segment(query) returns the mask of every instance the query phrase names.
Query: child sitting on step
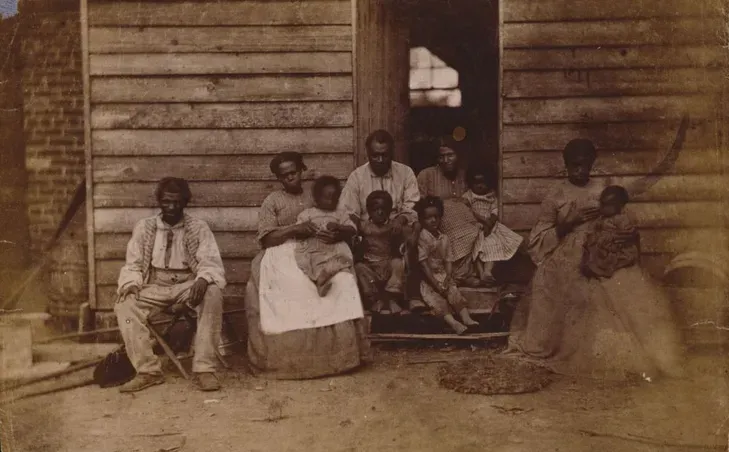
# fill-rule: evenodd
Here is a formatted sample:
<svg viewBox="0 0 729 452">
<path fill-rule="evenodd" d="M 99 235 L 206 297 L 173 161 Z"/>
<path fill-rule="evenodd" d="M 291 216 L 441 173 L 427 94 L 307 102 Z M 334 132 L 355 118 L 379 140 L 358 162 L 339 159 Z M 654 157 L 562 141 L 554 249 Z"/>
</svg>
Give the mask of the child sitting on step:
<svg viewBox="0 0 729 452">
<path fill-rule="evenodd" d="M 369 219 L 360 223 L 358 227 L 362 240 L 360 246 L 362 254 L 361 261 L 355 264 L 355 269 L 365 307 L 372 312 L 377 312 L 383 314 L 398 313 L 402 310 L 396 301 L 403 297 L 404 263 L 398 248 L 404 241 L 401 230 L 389 220 L 393 207 L 393 199 L 387 191 L 377 190 L 369 194 L 365 201 Z"/>
<path fill-rule="evenodd" d="M 419 217 L 419 221 L 423 228 L 420 234 L 418 242 L 418 258 L 423 271 L 424 279 L 421 283 L 421 293 L 423 300 L 437 315 L 442 316 L 446 323 L 458 334 L 464 334 L 471 328 L 478 327 L 478 323 L 470 317 L 465 300 L 452 278 L 453 263 L 447 259 L 450 254 L 450 244 L 447 236 L 440 231 L 440 226 L 444 210 L 443 202 L 440 198 L 433 196 L 425 196 L 414 205 Z M 453 312 L 459 314 L 460 322 L 454 317 Z"/>
<path fill-rule="evenodd" d="M 479 277 L 483 285 L 492 286 L 496 282 L 492 274 L 495 261 L 508 261 L 515 255 L 523 241 L 523 237 L 509 229 L 498 221 L 498 199 L 493 189 L 488 182 L 488 174 L 486 170 L 478 168 L 470 168 L 466 175 L 469 189 L 463 196 L 464 201 L 471 209 L 474 215 L 481 224 L 483 228 L 474 245 L 473 258 Z"/>
</svg>

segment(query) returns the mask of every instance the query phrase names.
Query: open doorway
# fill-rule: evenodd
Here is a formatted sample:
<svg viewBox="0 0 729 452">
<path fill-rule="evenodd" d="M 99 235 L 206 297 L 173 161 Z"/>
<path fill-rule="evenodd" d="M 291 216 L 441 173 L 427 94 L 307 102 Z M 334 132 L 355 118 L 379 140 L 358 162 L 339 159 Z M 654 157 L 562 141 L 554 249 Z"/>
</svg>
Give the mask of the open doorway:
<svg viewBox="0 0 729 452">
<path fill-rule="evenodd" d="M 466 158 L 472 162 L 497 164 L 498 158 L 498 79 L 499 75 L 498 18 L 498 2 L 486 0 L 454 0 L 447 2 L 434 0 L 407 3 L 407 12 L 409 35 L 409 109 L 406 130 L 408 138 L 408 161 L 416 172 L 435 163 L 438 139 L 447 134 L 460 141 Z"/>
<path fill-rule="evenodd" d="M 396 159 L 411 165 L 416 172 L 435 163 L 438 138 L 456 132 L 457 138 L 463 138 L 463 149 L 467 159 L 481 163 L 491 163 L 496 171 L 498 160 L 499 100 L 499 25 L 498 0 L 355 0 L 355 119 L 357 164 L 367 161 L 364 140 L 368 133 L 378 128 L 388 129 L 396 138 Z"/>
</svg>

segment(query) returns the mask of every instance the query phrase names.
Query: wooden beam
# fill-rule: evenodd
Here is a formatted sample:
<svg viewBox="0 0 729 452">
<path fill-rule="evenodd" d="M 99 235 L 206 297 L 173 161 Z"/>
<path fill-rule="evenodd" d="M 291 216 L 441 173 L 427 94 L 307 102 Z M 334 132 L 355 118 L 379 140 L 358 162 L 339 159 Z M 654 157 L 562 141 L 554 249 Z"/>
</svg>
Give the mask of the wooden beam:
<svg viewBox="0 0 729 452">
<path fill-rule="evenodd" d="M 234 156 L 208 156 L 202 159 L 198 156 L 174 156 L 96 157 L 93 162 L 94 174 L 94 182 L 156 182 L 165 174 L 173 174 L 191 181 L 224 181 L 261 180 L 270 181 L 272 176 L 269 166 L 272 157 L 264 155 L 238 155 Z M 344 180 L 352 170 L 351 156 L 347 154 L 311 154 L 306 156 L 305 162 L 309 168 L 304 174 L 305 179 L 312 179 L 324 175 L 331 175 Z"/>
<path fill-rule="evenodd" d="M 86 216 L 87 257 L 88 275 L 88 302 L 92 309 L 97 308 L 95 277 L 95 249 L 94 230 L 95 226 L 93 197 L 94 193 L 93 184 L 93 152 L 91 136 L 91 120 L 89 57 L 89 35 L 88 12 L 88 0 L 80 0 L 81 55 L 82 67 L 83 97 L 83 111 L 85 170 L 86 198 L 85 202 Z"/>
<path fill-rule="evenodd" d="M 94 78 L 91 82 L 91 103 L 194 102 L 258 102 L 295 101 L 331 101 L 352 99 L 352 76 L 327 74 L 310 76 L 292 75 L 269 75 L 237 77 L 212 76 L 158 77 L 114 77 Z"/>
<path fill-rule="evenodd" d="M 321 128 L 317 129 L 232 129 L 140 130 L 96 130 L 92 132 L 93 149 L 96 156 L 167 155 L 173 156 L 190 155 L 251 155 L 260 154 L 273 155 L 286 151 L 295 151 L 306 155 L 315 153 L 334 154 L 339 153 L 350 154 L 354 151 L 352 146 L 353 134 L 352 128 Z"/>
<path fill-rule="evenodd" d="M 503 154 L 503 177 L 507 178 L 518 177 L 558 177 L 564 173 L 564 161 L 561 151 L 537 151 L 535 152 L 511 152 Z M 595 174 L 620 176 L 648 174 L 653 170 L 662 155 L 661 151 L 649 151 L 635 150 L 601 152 L 594 166 Z M 670 172 L 674 174 L 707 174 L 715 173 L 721 170 L 721 152 L 717 149 L 687 149 L 682 151 Z"/>
<path fill-rule="evenodd" d="M 601 153 L 614 150 L 641 149 L 645 150 L 656 149 L 666 150 L 671 144 L 680 123 L 676 120 L 628 122 L 606 122 L 547 124 L 530 125 L 518 124 L 503 126 L 502 145 L 504 152 L 547 150 L 561 151 L 568 142 L 575 138 L 586 138 L 591 140 Z M 694 121 L 688 128 L 683 146 L 684 150 L 696 148 L 711 148 L 717 146 L 716 129 L 717 125 L 715 121 Z"/>
<path fill-rule="evenodd" d="M 258 208 L 246 207 L 230 207 L 226 208 L 216 207 L 201 207 L 185 209 L 192 215 L 206 221 L 214 232 L 223 231 L 235 232 L 258 231 Z M 95 233 L 131 233 L 135 225 L 140 220 L 158 214 L 160 209 L 152 208 L 98 208 L 94 210 Z"/>
<path fill-rule="evenodd" d="M 725 66 L 725 52 L 721 46 L 632 46 L 627 45 L 622 47 L 593 47 L 542 49 L 505 49 L 503 62 L 504 70 L 552 70 L 561 69 L 568 70 L 599 69 L 642 68 L 646 69 L 682 67 L 695 68 L 716 68 Z"/>
<path fill-rule="evenodd" d="M 646 0 L 640 1 L 626 0 L 596 1 L 566 2 L 562 0 L 541 0 L 536 2 L 531 0 L 509 0 L 504 3 L 504 18 L 506 22 L 565 22 L 579 20 L 640 19 L 647 18 L 667 18 L 700 17 L 714 14 L 720 2 L 714 0 L 699 0 L 690 2 L 685 0 Z"/>
<path fill-rule="evenodd" d="M 508 98 L 536 98 L 646 95 L 703 94 L 718 93 L 725 77 L 725 69 L 686 68 L 672 69 L 606 69 L 543 71 L 523 71 L 515 72 L 509 71 L 504 74 L 502 94 Z"/>
<path fill-rule="evenodd" d="M 297 128 L 320 127 L 344 127 L 351 126 L 353 122 L 352 102 L 308 102 L 302 103 L 282 102 L 278 103 L 262 102 L 260 103 L 186 104 L 107 104 L 94 106 L 91 113 L 91 125 L 95 130 L 104 129 L 226 129 L 253 128 Z"/>
<path fill-rule="evenodd" d="M 666 46 L 706 44 L 721 45 L 720 32 L 722 21 L 716 16 L 699 18 L 682 18 L 674 20 L 647 20 L 556 22 L 518 23 L 504 23 L 502 38 L 505 48 L 550 48 L 573 47 L 653 45 L 662 45 Z"/>
<path fill-rule="evenodd" d="M 351 51 L 351 27 L 342 25 L 290 26 L 206 27 L 160 27 L 144 28 L 94 27 L 90 29 L 90 53 L 189 53 L 212 52 L 276 52 L 347 51 Z"/>
<path fill-rule="evenodd" d="M 505 124 L 543 124 L 607 122 L 619 120 L 623 122 L 676 120 L 685 112 L 689 113 L 693 120 L 714 118 L 714 108 L 717 102 L 716 96 L 667 96 L 603 97 L 546 99 L 505 99 L 503 112 Z"/>
<path fill-rule="evenodd" d="M 126 75 L 202 75 L 223 74 L 302 74 L 315 73 L 340 74 L 352 72 L 352 59 L 351 52 L 282 52 L 278 53 L 205 53 L 133 54 L 90 54 L 90 75 L 99 76 Z"/>
<path fill-rule="evenodd" d="M 184 1 L 165 3 L 156 3 L 147 1 L 127 2 L 91 3 L 89 11 L 89 20 L 92 26 L 146 27 L 151 26 L 223 26 L 246 25 L 347 25 L 351 24 L 350 2 L 346 0 L 264 1 L 216 1 L 198 2 Z"/>
</svg>

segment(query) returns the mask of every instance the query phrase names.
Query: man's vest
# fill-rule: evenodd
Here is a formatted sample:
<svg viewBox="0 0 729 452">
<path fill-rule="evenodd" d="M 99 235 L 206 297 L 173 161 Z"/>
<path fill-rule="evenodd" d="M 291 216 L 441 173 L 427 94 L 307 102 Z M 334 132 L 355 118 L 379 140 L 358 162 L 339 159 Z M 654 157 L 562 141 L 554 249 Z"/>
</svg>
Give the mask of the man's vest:
<svg viewBox="0 0 729 452">
<path fill-rule="evenodd" d="M 184 213 L 183 222 L 183 230 L 186 255 L 186 260 L 192 272 L 196 275 L 199 264 L 196 257 L 200 242 L 199 237 L 200 228 L 205 225 L 205 223 Z M 142 268 L 143 281 L 147 284 L 150 273 L 153 252 L 157 229 L 157 216 L 144 219 L 143 253 Z"/>
</svg>

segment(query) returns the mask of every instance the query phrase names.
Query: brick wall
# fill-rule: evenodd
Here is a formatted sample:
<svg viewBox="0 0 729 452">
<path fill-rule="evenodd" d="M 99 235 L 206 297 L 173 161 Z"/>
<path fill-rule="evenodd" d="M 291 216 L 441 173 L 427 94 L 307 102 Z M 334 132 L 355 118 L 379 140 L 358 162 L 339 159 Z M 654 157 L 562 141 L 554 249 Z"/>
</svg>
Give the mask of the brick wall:
<svg viewBox="0 0 729 452">
<path fill-rule="evenodd" d="M 21 3 L 20 18 L 24 24 L 21 39 L 22 76 L 24 108 L 24 126 L 27 178 L 27 202 L 32 256 L 36 258 L 53 235 L 65 212 L 77 186 L 84 179 L 84 151 L 83 96 L 80 27 L 80 15 L 77 2 L 65 2 L 64 8 L 60 8 L 57 1 L 53 8 L 47 8 L 48 3 L 30 0 Z"/>
</svg>

